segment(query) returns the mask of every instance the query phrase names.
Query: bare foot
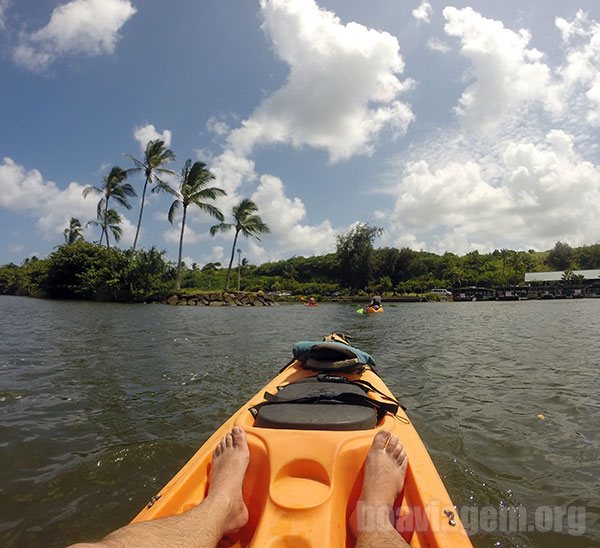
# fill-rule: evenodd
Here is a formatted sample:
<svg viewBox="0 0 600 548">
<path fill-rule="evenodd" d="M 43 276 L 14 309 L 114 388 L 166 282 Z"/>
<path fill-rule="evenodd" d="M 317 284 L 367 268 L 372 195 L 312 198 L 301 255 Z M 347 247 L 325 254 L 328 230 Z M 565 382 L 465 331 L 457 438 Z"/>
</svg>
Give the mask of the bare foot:
<svg viewBox="0 0 600 548">
<path fill-rule="evenodd" d="M 358 499 L 365 503 L 375 505 L 392 507 L 396 498 L 403 488 L 408 461 L 404 447 L 397 437 L 384 430 L 377 433 L 370 448 L 366 459 L 363 486 L 361 495 Z"/>
<path fill-rule="evenodd" d="M 364 475 L 362 491 L 350 521 L 350 526 L 357 539 L 362 540 L 370 538 L 368 543 L 359 546 L 370 546 L 373 539 L 372 535 L 383 535 L 374 545 L 385 539 L 384 545 L 395 546 L 406 546 L 406 544 L 396 531 L 394 525 L 393 505 L 404 485 L 408 460 L 403 446 L 396 436 L 392 436 L 389 432 L 382 430 L 377 433 L 368 452 L 364 468 Z M 360 536 L 361 533 L 368 536 Z"/>
<path fill-rule="evenodd" d="M 248 511 L 244 503 L 242 495 L 242 486 L 245 474 L 249 461 L 249 452 L 246 435 L 243 429 L 237 426 L 226 435 L 216 447 L 213 454 L 210 478 L 210 485 L 207 499 L 223 501 L 227 503 L 226 532 L 231 532 L 244 526 L 248 520 Z"/>
</svg>

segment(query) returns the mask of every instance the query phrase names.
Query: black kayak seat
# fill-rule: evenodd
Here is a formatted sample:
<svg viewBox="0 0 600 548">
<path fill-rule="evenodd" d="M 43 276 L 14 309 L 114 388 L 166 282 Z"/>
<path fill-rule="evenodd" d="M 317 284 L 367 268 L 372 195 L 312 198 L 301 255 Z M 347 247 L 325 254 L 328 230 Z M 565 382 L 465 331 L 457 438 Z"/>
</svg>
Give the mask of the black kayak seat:
<svg viewBox="0 0 600 548">
<path fill-rule="evenodd" d="M 255 427 L 300 430 L 322 430 L 341 431 L 364 430 L 375 428 L 377 421 L 377 414 L 374 408 L 366 406 L 335 402 L 319 403 L 296 403 L 299 398 L 335 398 L 336 394 L 349 393 L 364 396 L 365 392 L 359 386 L 333 382 L 318 382 L 313 378 L 303 380 L 280 387 L 277 393 L 278 403 L 259 406 L 255 418 Z"/>
</svg>

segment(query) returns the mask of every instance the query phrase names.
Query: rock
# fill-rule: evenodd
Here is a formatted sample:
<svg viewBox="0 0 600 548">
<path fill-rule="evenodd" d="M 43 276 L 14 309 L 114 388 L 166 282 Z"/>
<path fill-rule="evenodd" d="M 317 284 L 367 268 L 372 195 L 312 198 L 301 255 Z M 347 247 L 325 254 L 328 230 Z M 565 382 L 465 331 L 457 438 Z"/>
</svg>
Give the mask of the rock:
<svg viewBox="0 0 600 548">
<path fill-rule="evenodd" d="M 225 303 L 222 301 L 217 300 L 213 301 L 210 301 L 208 305 L 214 307 L 220 306 L 224 306 Z"/>
<path fill-rule="evenodd" d="M 167 299 L 167 304 L 171 305 L 175 305 L 178 303 L 179 299 L 180 298 L 176 295 L 173 295 Z"/>
</svg>

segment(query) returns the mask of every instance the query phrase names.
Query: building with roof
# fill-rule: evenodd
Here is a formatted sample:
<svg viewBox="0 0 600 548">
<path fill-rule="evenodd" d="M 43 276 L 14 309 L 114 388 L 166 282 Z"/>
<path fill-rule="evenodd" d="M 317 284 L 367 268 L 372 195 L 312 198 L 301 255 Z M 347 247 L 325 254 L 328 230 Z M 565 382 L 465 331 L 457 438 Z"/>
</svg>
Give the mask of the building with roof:
<svg viewBox="0 0 600 548">
<path fill-rule="evenodd" d="M 525 274 L 525 283 L 548 282 L 556 282 L 565 281 L 565 271 L 552 271 L 550 272 L 533 272 Z M 575 270 L 569 271 L 572 276 L 582 276 L 584 281 L 600 281 L 600 269 L 594 270 Z"/>
<path fill-rule="evenodd" d="M 525 283 L 529 285 L 529 294 L 537 293 L 538 298 L 547 299 L 590 296 L 588 297 L 600 296 L 600 269 L 592 270 L 574 270 L 542 272 L 531 272 L 525 274 Z"/>
</svg>

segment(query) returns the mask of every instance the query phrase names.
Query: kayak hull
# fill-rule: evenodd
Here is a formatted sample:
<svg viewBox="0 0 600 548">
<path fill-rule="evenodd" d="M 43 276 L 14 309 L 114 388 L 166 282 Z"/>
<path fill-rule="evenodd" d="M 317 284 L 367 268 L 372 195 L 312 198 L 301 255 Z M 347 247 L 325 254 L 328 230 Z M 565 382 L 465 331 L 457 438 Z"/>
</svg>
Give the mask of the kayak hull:
<svg viewBox="0 0 600 548">
<path fill-rule="evenodd" d="M 411 546 L 471 547 L 470 542 L 457 515 L 452 520 L 446 512 L 456 512 L 450 498 L 424 445 L 406 414 L 400 409 L 396 417 L 386 415 L 373 429 L 346 431 L 274 429 L 256 427 L 254 417 L 249 408 L 263 401 L 264 392 L 276 393 L 279 386 L 315 375 L 315 371 L 303 370 L 299 362 L 294 362 L 261 390 L 220 427 L 149 504 L 136 517 L 132 523 L 155 519 L 185 512 L 200 503 L 208 492 L 212 452 L 221 439 L 236 425 L 246 430 L 250 452 L 250 462 L 243 486 L 243 496 L 249 511 L 249 523 L 228 540 L 236 546 L 269 547 L 297 546 L 304 547 L 335 547 L 354 546 L 355 540 L 347 525 L 362 488 L 363 467 L 367 452 L 377 431 L 384 429 L 399 437 L 406 449 L 409 461 L 404 489 L 396 502 L 395 513 L 399 530 Z M 355 373 L 343 374 L 350 380 L 365 379 L 383 393 L 393 396 L 383 381 L 368 369 L 360 375 Z"/>
</svg>

